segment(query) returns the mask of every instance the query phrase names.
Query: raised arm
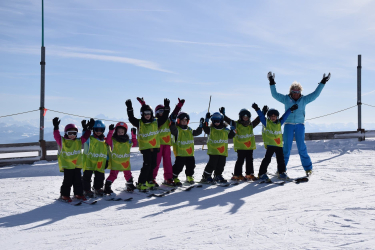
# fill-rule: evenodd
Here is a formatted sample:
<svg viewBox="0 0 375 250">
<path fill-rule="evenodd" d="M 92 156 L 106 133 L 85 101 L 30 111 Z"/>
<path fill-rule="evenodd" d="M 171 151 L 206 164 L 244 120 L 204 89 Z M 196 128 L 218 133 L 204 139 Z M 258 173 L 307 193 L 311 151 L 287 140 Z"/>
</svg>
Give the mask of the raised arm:
<svg viewBox="0 0 375 250">
<path fill-rule="evenodd" d="M 132 128 L 131 131 L 131 135 L 132 147 L 136 147 L 138 146 L 138 142 L 136 136 L 136 128 Z"/>
<path fill-rule="evenodd" d="M 236 122 L 225 115 L 225 107 L 221 107 L 220 109 L 219 107 L 219 111 L 224 117 L 224 121 L 229 124 L 232 122 Z"/>
<path fill-rule="evenodd" d="M 161 116 L 158 120 L 158 127 L 162 126 L 168 119 L 169 114 L 170 112 L 170 108 L 169 106 L 170 100 L 166 98 L 164 100 L 164 111 L 162 117 Z"/>
<path fill-rule="evenodd" d="M 172 113 L 173 114 L 177 116 L 179 112 L 184 104 L 185 100 L 183 99 L 180 100 L 178 97 L 178 101 L 179 101 L 178 103 L 175 107 Z"/>
<path fill-rule="evenodd" d="M 204 118 L 201 118 L 200 121 L 199 127 L 195 130 L 193 130 L 193 136 L 197 136 L 201 134 L 202 132 L 203 127 L 204 123 Z"/>
<path fill-rule="evenodd" d="M 114 129 L 114 124 L 111 124 L 109 127 L 109 131 L 105 140 L 106 144 L 110 146 L 112 148 L 113 148 L 112 135 L 113 137 Z"/>
<path fill-rule="evenodd" d="M 266 126 L 266 119 L 263 113 L 255 102 L 252 106 L 253 108 L 257 113 L 261 123 L 265 126 Z"/>
<path fill-rule="evenodd" d="M 209 135 L 210 133 L 209 121 L 211 116 L 210 117 L 210 113 L 209 111 L 206 115 L 206 117 L 205 121 L 203 125 L 203 130 L 205 133 L 205 134 Z"/>
<path fill-rule="evenodd" d="M 269 79 L 271 93 L 272 97 L 276 99 L 278 101 L 282 103 L 285 103 L 285 100 L 287 96 L 282 94 L 278 93 L 275 86 L 276 84 L 275 80 L 274 82 L 275 74 L 273 73 L 272 75 L 272 72 L 269 72 L 267 75 L 268 81 Z"/>
<path fill-rule="evenodd" d="M 325 85 L 326 84 L 320 83 L 319 84 L 315 90 L 311 93 L 305 96 L 304 95 L 305 103 L 307 104 L 313 101 L 319 96 Z"/>
<path fill-rule="evenodd" d="M 127 113 L 129 121 L 133 126 L 139 129 L 139 121 L 138 119 L 134 117 L 134 111 L 132 105 L 132 103 L 130 99 L 127 99 L 125 103 L 127 107 Z"/>
</svg>

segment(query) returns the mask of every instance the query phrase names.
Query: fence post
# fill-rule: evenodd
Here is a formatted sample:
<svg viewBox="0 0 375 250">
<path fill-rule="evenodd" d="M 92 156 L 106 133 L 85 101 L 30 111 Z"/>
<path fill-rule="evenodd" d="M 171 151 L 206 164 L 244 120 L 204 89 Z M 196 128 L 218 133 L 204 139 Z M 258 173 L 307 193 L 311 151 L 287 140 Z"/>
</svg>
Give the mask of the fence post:
<svg viewBox="0 0 375 250">
<path fill-rule="evenodd" d="M 40 143 L 41 151 L 40 160 L 46 160 L 46 150 L 47 152 L 46 147 L 46 141 L 44 140 L 40 140 L 39 143 Z"/>
<path fill-rule="evenodd" d="M 361 62 L 361 55 L 358 55 L 358 59 L 357 74 L 357 97 L 358 115 L 358 127 L 357 131 L 363 133 L 365 132 L 363 128 L 362 130 L 362 124 L 361 107 L 362 103 L 361 102 L 361 67 L 362 69 Z M 357 139 L 360 141 L 365 140 L 365 137 L 364 136 Z"/>
</svg>

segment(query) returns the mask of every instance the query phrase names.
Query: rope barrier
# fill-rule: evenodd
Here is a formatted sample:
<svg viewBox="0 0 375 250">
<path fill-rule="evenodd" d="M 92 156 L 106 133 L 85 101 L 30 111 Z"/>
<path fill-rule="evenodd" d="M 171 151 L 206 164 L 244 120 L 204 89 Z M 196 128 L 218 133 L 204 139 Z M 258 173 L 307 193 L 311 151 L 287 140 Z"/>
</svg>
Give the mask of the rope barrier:
<svg viewBox="0 0 375 250">
<path fill-rule="evenodd" d="M 372 107 L 375 107 L 375 106 L 363 103 L 361 104 Z"/>
<path fill-rule="evenodd" d="M 23 114 L 32 112 L 39 111 L 39 109 L 35 110 L 33 110 L 25 112 L 18 113 L 9 115 L 1 116 L 0 117 L 0 118 L 12 116 Z"/>
<path fill-rule="evenodd" d="M 305 119 L 305 121 L 319 118 L 331 115 L 337 113 L 350 109 L 355 107 L 358 105 L 354 105 L 354 106 L 348 108 L 338 111 L 328 114 L 312 118 L 308 119 Z"/>
<path fill-rule="evenodd" d="M 84 116 L 76 115 L 68 113 L 57 111 L 49 109 L 47 110 L 50 111 L 63 114 L 74 116 L 79 117 L 85 118 L 89 118 L 89 119 L 93 117 Z M 102 119 L 99 120 L 106 121 L 114 122 L 117 123 L 122 121 L 117 121 Z M 93 119 L 97 120 L 100 118 L 94 118 Z"/>
</svg>

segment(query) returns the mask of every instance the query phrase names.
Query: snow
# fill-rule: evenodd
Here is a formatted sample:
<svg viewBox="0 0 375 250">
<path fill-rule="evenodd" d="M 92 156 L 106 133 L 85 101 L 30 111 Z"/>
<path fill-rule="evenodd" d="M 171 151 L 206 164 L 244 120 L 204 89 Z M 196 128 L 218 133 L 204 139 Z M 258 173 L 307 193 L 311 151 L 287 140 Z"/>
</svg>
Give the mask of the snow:
<svg viewBox="0 0 375 250">
<path fill-rule="evenodd" d="M 124 185 L 124 179 L 121 173 L 112 187 L 120 197 L 134 197 L 133 201 L 127 202 L 122 201 L 118 202 L 101 200 L 95 205 L 70 206 L 55 200 L 59 195 L 60 186 L 63 178 L 56 161 L 50 162 L 40 161 L 32 165 L 20 165 L 0 168 L 0 237 L 2 244 L 1 249 L 134 249 L 374 249 L 375 221 L 374 177 L 375 141 L 371 139 L 360 142 L 356 139 L 341 139 L 343 140 L 306 141 L 314 166 L 314 174 L 309 182 L 300 184 L 288 183 L 283 186 L 267 184 L 246 183 L 226 188 L 214 186 L 206 186 L 186 192 L 176 192 L 162 198 L 147 198 L 143 195 L 127 194 L 119 191 Z M 288 174 L 292 177 L 304 176 L 295 144 L 288 167 Z M 199 180 L 208 158 L 206 151 L 201 151 L 201 146 L 196 146 L 196 166 L 195 178 Z M 230 148 L 224 176 L 230 178 L 236 159 L 236 153 Z M 142 161 L 141 153 L 135 152 L 131 156 L 133 174 L 137 179 Z M 260 142 L 254 152 L 254 167 L 257 172 L 265 150 Z M 269 168 L 270 173 L 277 171 L 274 158 Z M 162 181 L 163 170 L 160 168 L 157 180 Z M 179 177 L 184 180 L 184 172 Z"/>
</svg>

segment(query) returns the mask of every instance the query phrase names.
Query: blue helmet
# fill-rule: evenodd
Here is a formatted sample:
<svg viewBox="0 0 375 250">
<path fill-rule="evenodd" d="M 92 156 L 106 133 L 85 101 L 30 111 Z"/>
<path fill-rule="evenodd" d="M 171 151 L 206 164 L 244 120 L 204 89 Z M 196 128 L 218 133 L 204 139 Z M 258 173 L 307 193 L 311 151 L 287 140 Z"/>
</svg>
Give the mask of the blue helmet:
<svg viewBox="0 0 375 250">
<path fill-rule="evenodd" d="M 215 121 L 219 120 L 221 123 L 224 119 L 224 118 L 222 114 L 218 112 L 216 112 L 211 116 L 211 120 L 212 122 Z"/>
<path fill-rule="evenodd" d="M 104 123 L 100 120 L 96 120 L 94 125 L 93 127 L 95 131 L 96 128 L 100 128 L 103 129 L 103 133 L 105 131 L 106 127 Z"/>
</svg>

